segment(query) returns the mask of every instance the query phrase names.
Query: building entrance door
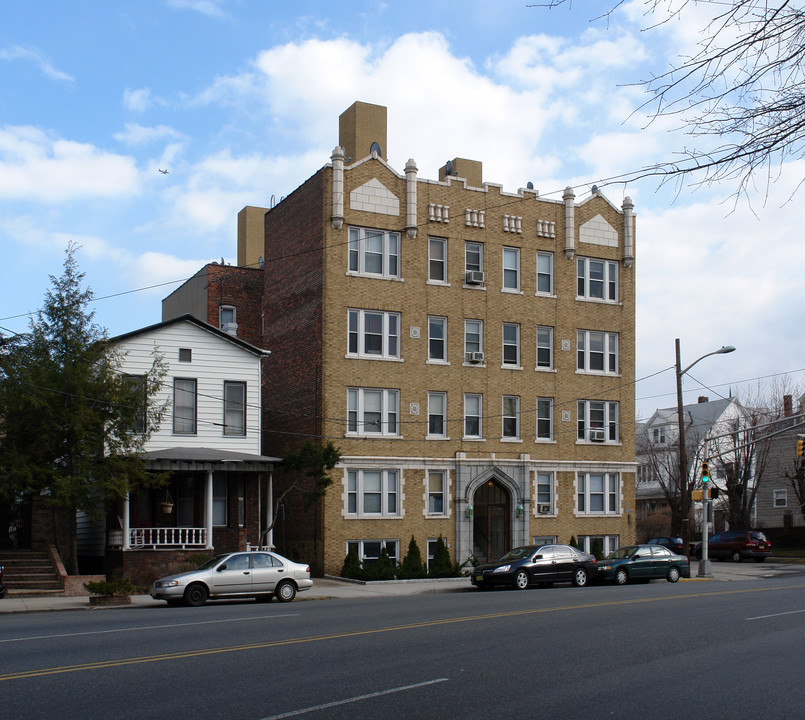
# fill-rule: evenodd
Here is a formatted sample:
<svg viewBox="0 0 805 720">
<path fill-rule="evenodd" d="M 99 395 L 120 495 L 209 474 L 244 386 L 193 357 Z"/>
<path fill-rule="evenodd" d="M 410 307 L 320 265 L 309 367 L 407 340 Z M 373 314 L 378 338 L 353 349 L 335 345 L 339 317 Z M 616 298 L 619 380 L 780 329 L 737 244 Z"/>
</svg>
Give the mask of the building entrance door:
<svg viewBox="0 0 805 720">
<path fill-rule="evenodd" d="M 473 553 L 481 562 L 494 560 L 500 557 L 510 549 L 510 497 L 508 491 L 494 480 L 490 480 L 476 490 L 473 501 Z"/>
</svg>

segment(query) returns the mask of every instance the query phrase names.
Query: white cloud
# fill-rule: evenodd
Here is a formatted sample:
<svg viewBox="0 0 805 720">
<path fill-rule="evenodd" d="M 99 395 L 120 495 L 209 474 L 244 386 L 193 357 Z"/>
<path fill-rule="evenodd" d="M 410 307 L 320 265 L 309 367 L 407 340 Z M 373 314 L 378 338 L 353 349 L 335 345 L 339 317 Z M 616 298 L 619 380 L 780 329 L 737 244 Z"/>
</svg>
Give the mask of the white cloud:
<svg viewBox="0 0 805 720">
<path fill-rule="evenodd" d="M 19 127 L 0 127 L 0 199 L 26 199 L 52 204 L 84 197 L 117 197 L 138 192 L 138 175 L 133 158 L 104 151 L 92 145 L 50 137 L 40 129 L 27 126 Z"/>
<path fill-rule="evenodd" d="M 131 145 L 142 145 L 156 142 L 168 138 L 174 139 L 183 137 L 181 133 L 173 128 L 163 125 L 149 127 L 134 123 L 127 123 L 123 132 L 115 133 L 114 138 L 119 141 Z"/>
<path fill-rule="evenodd" d="M 212 18 L 223 18 L 228 16 L 222 7 L 224 0 L 168 0 L 168 5 L 175 8 L 190 10 Z"/>
<path fill-rule="evenodd" d="M 29 61 L 35 64 L 43 74 L 55 80 L 70 83 L 74 82 L 74 78 L 69 74 L 59 70 L 52 65 L 39 51 L 30 49 L 15 45 L 13 46 L 0 49 L 0 59 L 5 60 L 24 60 Z"/>
<path fill-rule="evenodd" d="M 126 109 L 136 112 L 143 113 L 155 102 L 151 95 L 150 88 L 141 88 L 132 90 L 127 88 L 123 94 L 123 104 Z"/>
</svg>

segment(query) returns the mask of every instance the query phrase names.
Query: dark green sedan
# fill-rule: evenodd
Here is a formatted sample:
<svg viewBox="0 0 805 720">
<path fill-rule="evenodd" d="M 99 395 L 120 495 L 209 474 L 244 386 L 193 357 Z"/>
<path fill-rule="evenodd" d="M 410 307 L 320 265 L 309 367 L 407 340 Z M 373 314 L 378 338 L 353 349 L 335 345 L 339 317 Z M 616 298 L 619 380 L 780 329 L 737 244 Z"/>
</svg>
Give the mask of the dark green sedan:
<svg viewBox="0 0 805 720">
<path fill-rule="evenodd" d="M 655 545 L 634 545 L 619 548 L 598 564 L 598 580 L 603 581 L 612 581 L 623 586 L 633 580 L 648 581 L 652 579 L 664 579 L 674 584 L 681 577 L 690 578 L 690 565 L 686 556 L 676 554 L 663 546 Z"/>
</svg>

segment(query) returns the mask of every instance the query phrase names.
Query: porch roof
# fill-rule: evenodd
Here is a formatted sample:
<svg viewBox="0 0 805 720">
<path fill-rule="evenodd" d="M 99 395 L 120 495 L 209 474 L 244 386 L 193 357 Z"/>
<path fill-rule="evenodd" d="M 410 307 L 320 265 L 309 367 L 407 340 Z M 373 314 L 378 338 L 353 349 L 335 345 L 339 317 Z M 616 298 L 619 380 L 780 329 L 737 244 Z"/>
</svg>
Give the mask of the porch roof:
<svg viewBox="0 0 805 720">
<path fill-rule="evenodd" d="M 264 472 L 273 471 L 275 464 L 281 462 L 281 458 L 211 448 L 189 447 L 174 447 L 142 453 L 142 457 L 147 461 L 148 469 L 161 471 L 172 470 L 198 471 L 203 470 L 241 472 Z"/>
</svg>

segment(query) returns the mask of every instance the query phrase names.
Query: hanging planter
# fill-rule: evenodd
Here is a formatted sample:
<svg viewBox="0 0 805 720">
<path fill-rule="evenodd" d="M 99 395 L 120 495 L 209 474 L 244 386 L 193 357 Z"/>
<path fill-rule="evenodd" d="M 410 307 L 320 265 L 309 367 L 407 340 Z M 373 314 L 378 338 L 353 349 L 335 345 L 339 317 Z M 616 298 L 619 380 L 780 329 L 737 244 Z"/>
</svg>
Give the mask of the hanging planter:
<svg viewBox="0 0 805 720">
<path fill-rule="evenodd" d="M 170 493 L 168 489 L 167 489 L 164 497 L 160 504 L 160 508 L 162 513 L 167 515 L 172 513 L 174 505 Z"/>
</svg>

